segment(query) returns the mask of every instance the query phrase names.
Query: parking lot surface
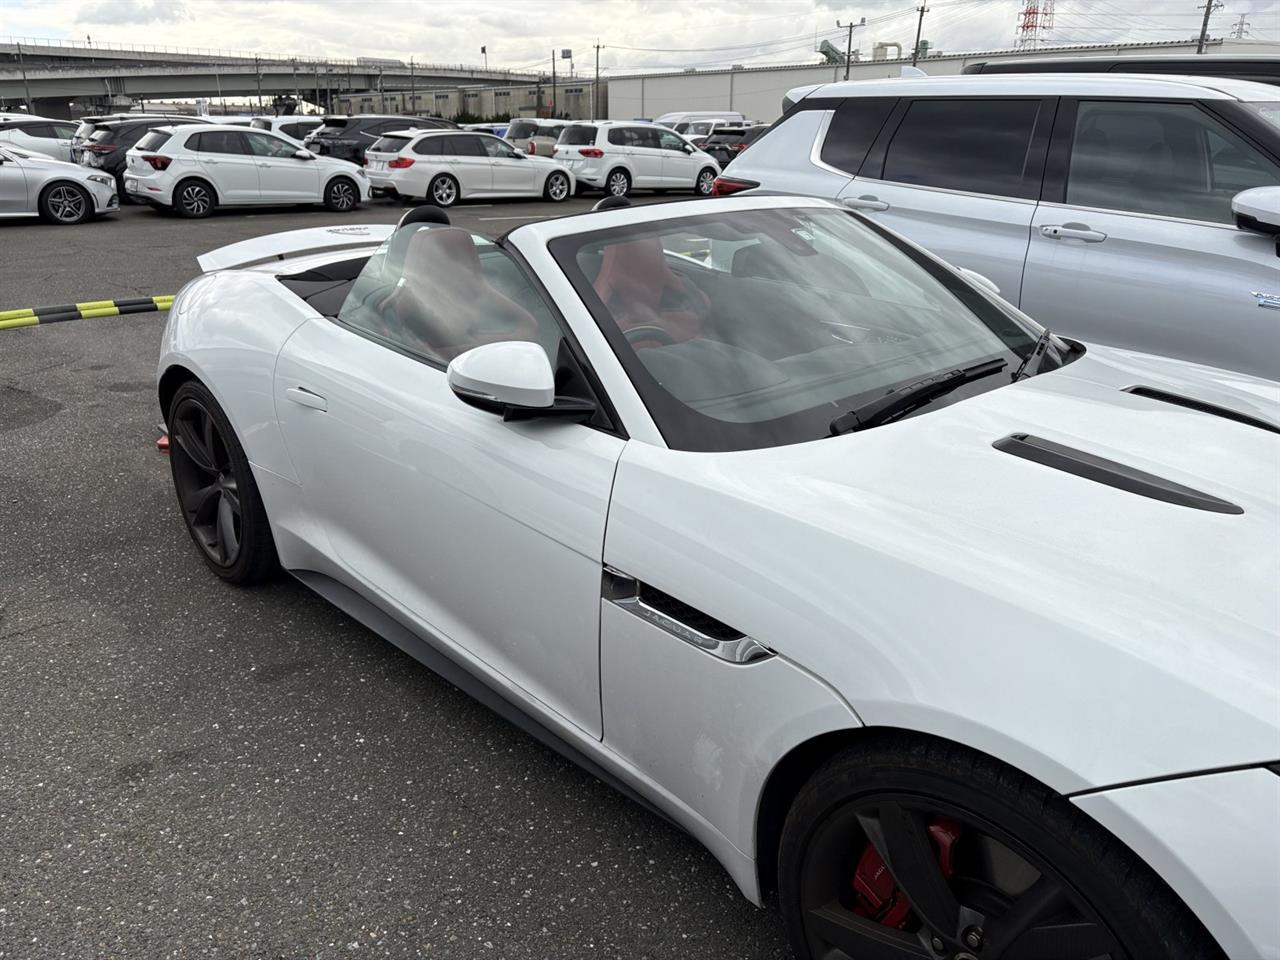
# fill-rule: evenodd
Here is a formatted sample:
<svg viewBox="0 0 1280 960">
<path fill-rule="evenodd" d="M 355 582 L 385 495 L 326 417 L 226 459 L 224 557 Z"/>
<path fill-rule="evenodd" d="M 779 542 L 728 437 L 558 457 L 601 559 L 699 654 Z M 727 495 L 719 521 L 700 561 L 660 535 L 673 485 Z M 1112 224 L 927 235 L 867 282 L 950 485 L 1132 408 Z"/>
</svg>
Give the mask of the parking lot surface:
<svg viewBox="0 0 1280 960">
<path fill-rule="evenodd" d="M 0 958 L 117 958 L 510 957 L 745 958 L 786 956 L 777 913 L 753 909 L 699 844 L 566 762 L 289 579 L 250 591 L 226 586 L 207 571 L 186 534 L 173 499 L 167 462 L 153 449 L 159 415 L 152 382 L 164 314 L 145 314 L 0 331 L 0 874 Z M 249 236 L 334 222 L 394 222 L 402 207 L 377 203 L 345 219 L 318 211 L 232 213 L 193 223 L 135 208 L 76 229 L 0 221 L 0 309 L 173 292 L 197 271 L 194 255 Z M 534 217 L 587 209 L 591 199 L 560 205 L 516 203 L 458 207 L 453 222 L 494 234 Z"/>
</svg>

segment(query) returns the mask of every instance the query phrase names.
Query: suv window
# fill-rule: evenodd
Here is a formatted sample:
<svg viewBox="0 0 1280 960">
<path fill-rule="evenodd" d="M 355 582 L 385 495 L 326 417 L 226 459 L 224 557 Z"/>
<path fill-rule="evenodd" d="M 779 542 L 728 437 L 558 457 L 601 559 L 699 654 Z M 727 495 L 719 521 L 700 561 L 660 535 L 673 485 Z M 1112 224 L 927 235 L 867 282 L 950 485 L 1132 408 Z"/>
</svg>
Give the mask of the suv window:
<svg viewBox="0 0 1280 960">
<path fill-rule="evenodd" d="M 201 153 L 242 154 L 248 153 L 241 139 L 241 133 L 234 131 L 210 131 L 194 134 L 188 137 L 186 144 L 187 148 Z"/>
<path fill-rule="evenodd" d="M 170 138 L 171 134 L 157 130 L 152 130 L 139 140 L 136 148 L 146 151 L 152 151 L 157 150 L 163 146 Z"/>
<path fill-rule="evenodd" d="M 440 138 L 445 141 L 444 153 L 456 156 L 476 156 L 487 157 L 488 153 L 479 142 L 479 138 L 475 136 L 459 135 L 453 135 Z"/>
<path fill-rule="evenodd" d="M 55 136 L 52 126 L 46 123 L 33 123 L 29 124 L 24 124 L 20 129 L 29 136 L 36 138 L 43 138 L 50 139 Z"/>
<path fill-rule="evenodd" d="M 409 138 L 403 135 L 385 136 L 379 139 L 367 149 L 371 152 L 378 153 L 398 153 L 408 143 Z"/>
<path fill-rule="evenodd" d="M 445 137 L 437 136 L 429 136 L 421 139 L 416 142 L 412 148 L 415 153 L 427 156 L 437 156 L 445 153 L 444 144 Z"/>
<path fill-rule="evenodd" d="M 494 137 L 486 136 L 478 138 L 481 142 L 488 156 L 499 159 L 509 159 L 516 157 L 514 149 L 504 141 Z"/>
<path fill-rule="evenodd" d="M 969 192 L 1011 197 L 1028 195 L 1026 162 L 1040 105 L 1039 100 L 945 99 L 913 101 L 888 146 L 882 179 L 905 184 L 917 184 Z"/>
<path fill-rule="evenodd" d="M 1230 199 L 1244 188 L 1280 184 L 1280 168 L 1194 104 L 1104 101 L 1079 103 L 1065 199 L 1068 204 L 1224 223 L 1234 223 Z"/>
<path fill-rule="evenodd" d="M 77 130 L 76 126 L 68 124 L 53 124 L 54 135 L 61 139 L 70 139 Z"/>
<path fill-rule="evenodd" d="M 663 130 L 661 131 L 656 131 L 659 139 L 659 146 L 663 149 L 684 152 L 686 144 L 684 140 L 673 132 Z"/>
<path fill-rule="evenodd" d="M 250 152 L 258 156 L 274 158 L 291 158 L 298 148 L 294 145 L 278 137 L 254 131 L 244 133 L 243 136 L 248 143 Z"/>
<path fill-rule="evenodd" d="M 887 97 L 852 97 L 845 100 L 836 108 L 820 153 L 822 162 L 852 175 L 856 175 L 873 143 L 896 103 L 896 99 Z"/>
<path fill-rule="evenodd" d="M 589 125 L 572 125 L 564 128 L 558 142 L 567 145 L 594 145 L 597 137 L 597 128 Z"/>
</svg>

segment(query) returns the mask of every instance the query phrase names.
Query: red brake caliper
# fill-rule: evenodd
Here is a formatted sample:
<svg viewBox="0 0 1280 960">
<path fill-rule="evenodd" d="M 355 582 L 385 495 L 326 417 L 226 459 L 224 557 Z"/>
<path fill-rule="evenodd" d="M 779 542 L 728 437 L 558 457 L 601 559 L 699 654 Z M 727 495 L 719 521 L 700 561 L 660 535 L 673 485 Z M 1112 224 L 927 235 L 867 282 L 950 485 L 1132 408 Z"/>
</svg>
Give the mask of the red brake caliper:
<svg viewBox="0 0 1280 960">
<path fill-rule="evenodd" d="M 857 902 L 854 910 L 855 914 L 871 918 L 886 926 L 903 930 L 911 916 L 911 908 L 908 900 L 897 887 L 883 860 L 872 844 L 868 843 L 859 860 L 853 879 Z M 955 844 L 960 835 L 960 824 L 946 817 L 936 817 L 930 821 L 928 829 L 943 877 L 949 879 L 954 873 L 953 853 Z"/>
</svg>

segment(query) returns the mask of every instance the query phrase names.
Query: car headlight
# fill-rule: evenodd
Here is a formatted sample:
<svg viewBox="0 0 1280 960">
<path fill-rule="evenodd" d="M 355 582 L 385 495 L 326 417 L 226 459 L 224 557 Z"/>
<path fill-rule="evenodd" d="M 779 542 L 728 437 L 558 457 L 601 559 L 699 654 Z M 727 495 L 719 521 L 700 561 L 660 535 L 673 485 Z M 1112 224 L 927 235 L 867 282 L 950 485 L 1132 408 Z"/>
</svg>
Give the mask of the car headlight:
<svg viewBox="0 0 1280 960">
<path fill-rule="evenodd" d="M 111 185 L 115 183 L 114 178 L 104 175 L 92 174 L 94 175 L 89 175 L 87 179 L 105 185 Z"/>
</svg>

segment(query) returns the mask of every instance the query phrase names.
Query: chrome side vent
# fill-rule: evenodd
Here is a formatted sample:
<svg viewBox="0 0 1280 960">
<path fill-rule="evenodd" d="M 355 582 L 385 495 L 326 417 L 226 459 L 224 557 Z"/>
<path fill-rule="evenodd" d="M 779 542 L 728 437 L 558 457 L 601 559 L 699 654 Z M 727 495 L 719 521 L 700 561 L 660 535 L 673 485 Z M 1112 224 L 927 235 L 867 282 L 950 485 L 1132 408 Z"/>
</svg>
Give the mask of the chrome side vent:
<svg viewBox="0 0 1280 960">
<path fill-rule="evenodd" d="M 1243 508 L 1231 502 L 1123 464 L 1025 433 L 1017 433 L 993 442 L 995 449 L 1054 469 L 1138 495 L 1184 507 L 1225 514 L 1244 514 Z"/>
<path fill-rule="evenodd" d="M 610 567 L 604 567 L 602 581 L 602 598 L 676 637 L 720 659 L 737 664 L 745 664 L 773 656 L 772 652 L 752 638 L 674 597 Z"/>
<path fill-rule="evenodd" d="M 1168 403 L 1237 422 L 1274 433 L 1280 434 L 1280 426 L 1253 416 L 1228 408 L 1154 388 L 1145 386 L 1130 386 L 1123 391 L 1134 395 Z"/>
</svg>

